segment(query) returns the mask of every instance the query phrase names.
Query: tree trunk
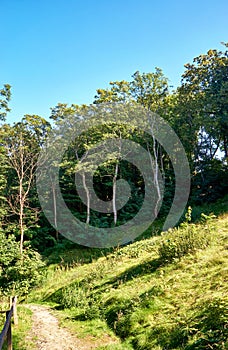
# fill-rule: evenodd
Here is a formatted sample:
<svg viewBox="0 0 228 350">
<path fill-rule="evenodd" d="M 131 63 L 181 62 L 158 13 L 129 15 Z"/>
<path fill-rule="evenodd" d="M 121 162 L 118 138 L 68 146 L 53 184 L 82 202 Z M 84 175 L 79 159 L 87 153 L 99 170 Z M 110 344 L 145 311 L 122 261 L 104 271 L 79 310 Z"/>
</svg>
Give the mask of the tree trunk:
<svg viewBox="0 0 228 350">
<path fill-rule="evenodd" d="M 89 189 L 86 184 L 85 174 L 84 171 L 82 175 L 83 181 L 83 186 L 85 190 L 86 194 L 87 202 L 87 213 L 86 224 L 89 224 L 90 220 L 90 196 Z"/>
<path fill-rule="evenodd" d="M 158 207 L 160 203 L 161 199 L 161 194 L 159 182 L 158 177 L 159 166 L 158 165 L 158 156 L 156 148 L 156 141 L 154 137 L 153 138 L 153 147 L 154 163 L 149 149 L 149 145 L 147 143 L 147 147 L 149 155 L 151 166 L 154 177 L 154 183 L 157 193 L 158 198 L 157 199 L 154 211 L 155 218 L 158 214 Z"/>
<path fill-rule="evenodd" d="M 228 137 L 224 136 L 224 148 L 225 156 L 225 160 L 228 164 L 228 151 L 227 138 Z"/>
<path fill-rule="evenodd" d="M 58 242 L 59 234 L 58 236 L 57 221 L 57 215 L 56 200 L 56 195 L 55 186 L 53 182 L 52 183 L 52 187 L 53 203 L 54 219 L 54 223 L 56 230 L 56 239 Z"/>
<path fill-rule="evenodd" d="M 115 171 L 113 179 L 113 205 L 114 221 L 115 226 L 117 222 L 117 217 L 116 200 L 116 184 L 118 173 L 119 166 L 118 164 L 118 160 L 115 167 Z"/>
<path fill-rule="evenodd" d="M 20 180 L 19 187 L 19 199 L 20 203 L 19 218 L 20 237 L 20 251 L 21 255 L 23 251 L 24 233 L 24 225 L 23 221 L 24 207 L 24 202 L 23 195 L 22 190 L 23 192 L 22 180 Z"/>
</svg>

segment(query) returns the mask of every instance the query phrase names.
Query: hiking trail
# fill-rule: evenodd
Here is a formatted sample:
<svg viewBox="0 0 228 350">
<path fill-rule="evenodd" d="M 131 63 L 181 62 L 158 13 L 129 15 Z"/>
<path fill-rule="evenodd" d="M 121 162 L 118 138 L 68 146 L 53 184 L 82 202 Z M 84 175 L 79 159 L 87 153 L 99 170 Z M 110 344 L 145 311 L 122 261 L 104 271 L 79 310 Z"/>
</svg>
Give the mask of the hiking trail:
<svg viewBox="0 0 228 350">
<path fill-rule="evenodd" d="M 50 308 L 45 306 L 37 305 L 26 305 L 33 312 L 32 318 L 32 322 L 33 322 L 30 335 L 28 336 L 35 344 L 37 350 L 90 350 L 95 349 L 99 346 L 109 344 L 115 341 L 109 336 L 105 334 L 104 339 L 102 339 L 95 341 L 92 339 L 82 338 L 84 339 L 78 338 L 70 333 L 70 331 L 63 327 L 60 327 L 58 319 L 53 315 Z"/>
</svg>

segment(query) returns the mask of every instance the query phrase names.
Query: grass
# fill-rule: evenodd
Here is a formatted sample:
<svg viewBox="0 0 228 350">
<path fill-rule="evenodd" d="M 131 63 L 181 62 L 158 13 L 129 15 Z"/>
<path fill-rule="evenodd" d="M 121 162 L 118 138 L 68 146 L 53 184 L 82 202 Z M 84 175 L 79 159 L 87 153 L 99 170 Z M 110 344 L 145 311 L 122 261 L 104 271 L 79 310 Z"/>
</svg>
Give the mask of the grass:
<svg viewBox="0 0 228 350">
<path fill-rule="evenodd" d="M 27 337 L 31 329 L 32 323 L 32 311 L 23 306 L 18 306 L 18 318 L 19 318 L 18 322 L 18 326 L 13 326 L 13 342 L 14 350 L 31 350 L 36 348 L 35 345 L 35 338 L 34 340 L 31 336 Z"/>
<path fill-rule="evenodd" d="M 30 294 L 29 301 L 38 303 L 42 302 L 50 305 L 54 308 L 62 324 L 66 326 L 79 337 L 84 338 L 91 337 L 97 345 L 97 349 L 104 350 L 124 349 L 149 350 L 179 350 L 228 349 L 228 302 L 227 291 L 228 269 L 228 215 L 224 214 L 216 219 L 205 214 L 203 222 L 192 224 L 186 223 L 176 229 L 171 230 L 161 236 L 153 237 L 137 242 L 125 247 L 115 249 L 105 253 L 92 255 L 89 263 L 87 255 L 84 262 L 69 265 L 57 263 L 49 264 L 47 271 L 46 282 Z M 103 337 L 113 339 L 111 344 L 104 345 L 97 341 Z M 61 258 L 67 260 L 68 252 L 63 250 Z M 75 251 L 71 249 L 70 253 L 71 261 Z M 74 258 L 77 262 L 77 247 Z M 222 201 L 219 205 L 224 208 Z"/>
<path fill-rule="evenodd" d="M 31 328 L 32 320 L 31 322 L 32 316 L 32 312 L 24 306 L 20 305 L 17 309 L 18 315 L 18 326 L 15 326 L 12 322 L 12 327 L 13 349 L 16 350 L 31 350 L 35 349 L 34 341 L 31 337 L 27 337 L 28 334 Z M 4 323 L 4 319 L 2 317 L 1 320 L 1 329 Z M 7 345 L 5 344 L 4 343 L 3 350 L 7 350 Z"/>
</svg>

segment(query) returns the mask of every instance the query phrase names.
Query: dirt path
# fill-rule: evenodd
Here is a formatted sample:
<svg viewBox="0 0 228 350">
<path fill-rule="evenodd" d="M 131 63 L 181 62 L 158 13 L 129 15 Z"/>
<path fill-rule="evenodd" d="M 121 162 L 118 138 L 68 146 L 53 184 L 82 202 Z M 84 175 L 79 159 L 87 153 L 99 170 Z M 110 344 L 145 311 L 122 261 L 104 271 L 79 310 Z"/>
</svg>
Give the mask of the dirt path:
<svg viewBox="0 0 228 350">
<path fill-rule="evenodd" d="M 87 350 L 94 349 L 99 345 L 92 342 L 82 339 L 75 338 L 67 329 L 59 327 L 57 318 L 51 314 L 51 310 L 45 306 L 35 305 L 26 305 L 33 313 L 32 320 L 33 320 L 32 331 L 30 337 L 35 340 L 36 345 L 38 350 Z"/>
</svg>

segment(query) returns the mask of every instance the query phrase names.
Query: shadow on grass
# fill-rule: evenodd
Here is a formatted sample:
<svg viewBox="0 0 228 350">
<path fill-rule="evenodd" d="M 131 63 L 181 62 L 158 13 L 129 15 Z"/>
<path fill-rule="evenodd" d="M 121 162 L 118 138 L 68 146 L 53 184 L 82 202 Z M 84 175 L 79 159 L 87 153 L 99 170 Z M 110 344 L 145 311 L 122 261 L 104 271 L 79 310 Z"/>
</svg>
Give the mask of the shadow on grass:
<svg viewBox="0 0 228 350">
<path fill-rule="evenodd" d="M 132 267 L 126 270 L 122 273 L 115 277 L 108 280 L 108 281 L 95 286 L 89 285 L 91 289 L 91 296 L 95 299 L 99 299 L 103 291 L 109 286 L 113 289 L 117 289 L 117 288 L 125 283 L 134 279 L 138 277 L 148 275 L 154 272 L 162 265 L 160 259 L 156 259 L 149 261 L 145 262 Z M 88 282 L 85 280 L 74 282 L 64 287 L 60 288 L 50 295 L 43 299 L 44 302 L 52 302 L 56 303 L 55 309 L 60 310 L 64 309 L 63 300 L 63 294 L 66 287 L 69 291 L 72 287 L 72 294 L 75 289 L 83 289 L 88 288 Z"/>
<path fill-rule="evenodd" d="M 91 263 L 101 257 L 106 256 L 113 251 L 113 248 L 100 249 L 98 248 L 91 248 L 79 245 L 75 243 L 67 242 L 67 244 L 57 244 L 56 246 L 46 250 L 43 255 L 45 261 L 47 266 L 53 264 L 58 264 L 59 269 L 66 270 L 78 266 Z"/>
<path fill-rule="evenodd" d="M 152 259 L 154 260 L 144 262 L 144 263 L 133 266 L 122 273 L 106 282 L 95 287 L 94 290 L 98 290 L 99 288 L 99 291 L 108 287 L 108 286 L 112 286 L 112 288 L 116 289 L 122 284 L 134 279 L 135 278 L 139 277 L 153 273 L 162 265 L 162 261 L 159 259 Z"/>
</svg>

